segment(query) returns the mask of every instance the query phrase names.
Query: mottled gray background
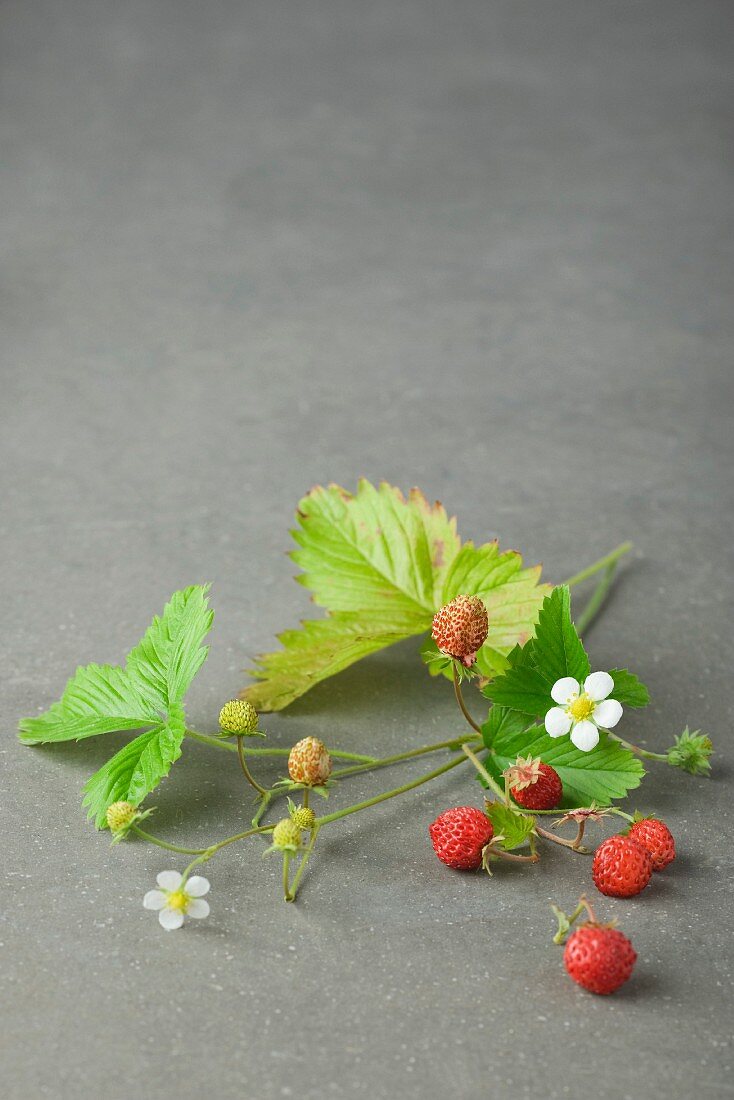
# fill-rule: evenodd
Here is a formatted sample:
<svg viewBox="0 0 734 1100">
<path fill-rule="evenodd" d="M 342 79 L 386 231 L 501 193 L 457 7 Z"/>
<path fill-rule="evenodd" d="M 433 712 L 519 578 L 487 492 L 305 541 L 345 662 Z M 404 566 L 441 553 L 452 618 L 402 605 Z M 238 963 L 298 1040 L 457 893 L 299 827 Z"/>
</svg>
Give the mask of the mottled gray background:
<svg viewBox="0 0 734 1100">
<path fill-rule="evenodd" d="M 4 859 L 2 1041 L 4 1094 L 14 1100 L 41 1098 L 364 1097 L 703 1098 L 731 1096 L 730 831 L 732 489 L 731 3 L 520 0 L 224 2 L 16 0 L 2 4 L 4 333 L 2 355 L 2 690 Z M 551 940 L 550 898 L 569 906 L 589 879 L 589 863 L 552 851 L 537 868 L 485 877 L 449 873 L 430 852 L 425 827 L 439 809 L 479 794 L 463 773 L 331 829 L 296 907 L 278 900 L 278 867 L 253 848 L 231 849 L 211 865 L 211 919 L 166 935 L 140 904 L 157 871 L 183 862 L 137 842 L 111 849 L 79 812 L 79 786 L 125 738 L 34 751 L 15 744 L 16 719 L 49 706 L 78 662 L 119 660 L 175 587 L 210 579 L 217 616 L 210 659 L 191 695 L 191 722 L 212 729 L 220 703 L 242 686 L 248 659 L 309 609 L 284 553 L 295 502 L 313 483 L 335 480 L 353 488 L 360 474 L 422 488 L 457 514 L 465 537 L 499 536 L 558 581 L 627 537 L 637 549 L 590 641 L 598 667 L 628 662 L 652 687 L 654 705 L 626 722 L 627 735 L 662 749 L 687 722 L 710 731 L 721 750 L 711 782 L 658 768 L 635 802 L 666 817 L 679 839 L 679 860 L 637 900 L 599 905 L 631 935 L 640 955 L 636 978 L 614 999 L 591 998 L 568 981 Z M 428 681 L 409 643 L 357 666 L 266 724 L 279 744 L 320 733 L 337 746 L 397 751 L 459 730 L 447 684 Z M 250 809 L 231 759 L 193 743 L 156 798 L 158 831 L 195 845 L 236 830 Z M 338 798 L 365 796 L 421 767 L 360 780 Z"/>
</svg>

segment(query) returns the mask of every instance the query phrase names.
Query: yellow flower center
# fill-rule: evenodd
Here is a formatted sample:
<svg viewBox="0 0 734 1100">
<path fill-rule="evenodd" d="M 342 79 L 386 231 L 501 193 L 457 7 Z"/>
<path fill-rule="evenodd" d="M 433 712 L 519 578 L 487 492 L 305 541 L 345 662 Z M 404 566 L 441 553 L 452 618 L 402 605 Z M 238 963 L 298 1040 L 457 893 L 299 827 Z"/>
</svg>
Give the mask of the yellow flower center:
<svg viewBox="0 0 734 1100">
<path fill-rule="evenodd" d="M 188 907 L 189 899 L 185 892 L 181 890 L 178 890 L 169 894 L 168 901 L 167 903 L 169 908 L 185 912 Z"/>
<path fill-rule="evenodd" d="M 594 712 L 595 704 L 593 700 L 586 694 L 582 694 L 572 702 L 568 707 L 568 712 L 577 722 L 589 719 Z"/>
</svg>

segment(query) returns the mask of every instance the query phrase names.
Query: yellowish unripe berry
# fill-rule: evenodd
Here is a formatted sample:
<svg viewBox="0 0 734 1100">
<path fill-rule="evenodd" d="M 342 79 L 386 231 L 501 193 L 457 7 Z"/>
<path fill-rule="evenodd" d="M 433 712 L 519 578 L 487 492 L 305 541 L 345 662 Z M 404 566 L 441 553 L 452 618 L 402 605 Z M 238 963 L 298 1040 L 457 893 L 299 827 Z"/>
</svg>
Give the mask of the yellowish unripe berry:
<svg viewBox="0 0 734 1100">
<path fill-rule="evenodd" d="M 321 786 L 328 780 L 332 770 L 332 764 L 330 755 L 323 742 L 316 737 L 307 737 L 296 743 L 291 750 L 288 760 L 288 769 L 290 778 L 294 782 L 310 786 Z"/>
<path fill-rule="evenodd" d="M 289 817 L 283 819 L 277 823 L 273 831 L 272 838 L 272 846 L 277 849 L 284 851 L 296 851 L 300 847 L 301 841 L 301 830 L 297 824 Z"/>
<path fill-rule="evenodd" d="M 137 813 L 136 808 L 130 803 L 126 801 L 119 801 L 110 805 L 106 812 L 106 821 L 112 833 L 117 833 L 125 829 L 131 824 Z"/>
<path fill-rule="evenodd" d="M 245 735 L 251 734 L 256 731 L 258 723 L 258 714 L 254 707 L 246 700 L 235 699 L 229 701 L 222 707 L 219 717 L 219 724 L 222 731 L 228 734 Z"/>
<path fill-rule="evenodd" d="M 309 807 L 301 806 L 293 809 L 291 813 L 291 820 L 297 825 L 299 829 L 312 831 L 316 820 L 316 816 L 314 811 Z"/>
</svg>

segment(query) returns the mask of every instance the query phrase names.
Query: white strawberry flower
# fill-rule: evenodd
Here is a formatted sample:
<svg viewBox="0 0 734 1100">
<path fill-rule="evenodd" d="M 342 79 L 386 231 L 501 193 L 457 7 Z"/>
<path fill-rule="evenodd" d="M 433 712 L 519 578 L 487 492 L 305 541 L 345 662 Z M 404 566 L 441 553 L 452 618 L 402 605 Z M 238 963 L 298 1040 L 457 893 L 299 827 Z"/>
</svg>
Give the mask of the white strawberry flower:
<svg viewBox="0 0 734 1100">
<path fill-rule="evenodd" d="M 607 698 L 614 688 L 614 679 L 606 672 L 594 672 L 586 678 L 582 689 L 574 677 L 564 677 L 555 682 L 551 691 L 552 700 L 558 705 L 550 709 L 545 716 L 545 728 L 550 736 L 556 738 L 569 733 L 571 741 L 581 751 L 591 751 L 599 742 L 599 729 L 610 729 L 617 725 L 624 710 L 617 700 Z"/>
<path fill-rule="evenodd" d="M 203 897 L 210 889 L 210 882 L 204 876 L 194 876 L 184 881 L 182 875 L 176 871 L 162 871 L 157 876 L 157 882 L 160 889 L 149 890 L 144 896 L 143 905 L 146 909 L 158 911 L 160 923 L 165 930 L 173 930 L 181 927 L 185 916 L 200 919 L 209 915 L 210 907 Z"/>
</svg>

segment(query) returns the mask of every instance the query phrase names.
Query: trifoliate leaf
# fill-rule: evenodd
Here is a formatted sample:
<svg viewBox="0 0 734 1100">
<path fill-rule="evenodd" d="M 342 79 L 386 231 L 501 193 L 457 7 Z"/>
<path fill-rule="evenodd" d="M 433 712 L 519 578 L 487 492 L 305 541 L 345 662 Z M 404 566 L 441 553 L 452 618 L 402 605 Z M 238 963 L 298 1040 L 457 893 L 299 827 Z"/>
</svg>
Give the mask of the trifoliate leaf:
<svg viewBox="0 0 734 1100">
<path fill-rule="evenodd" d="M 488 720 L 482 726 L 482 734 L 486 747 L 491 748 L 496 739 L 505 740 L 516 735 L 524 733 L 531 723 L 526 715 L 506 707 L 495 705 L 490 708 Z"/>
<path fill-rule="evenodd" d="M 570 592 L 567 586 L 562 585 L 555 588 L 545 600 L 539 615 L 531 650 L 534 665 L 551 687 L 559 679 L 572 676 L 581 684 L 591 671 L 589 660 L 571 618 L 570 603 Z"/>
<path fill-rule="evenodd" d="M 208 586 L 193 586 L 174 594 L 160 617 L 155 617 L 140 643 L 129 653 L 125 668 L 94 664 L 78 669 L 67 685 L 61 699 L 42 716 L 20 722 L 20 740 L 31 744 L 81 739 L 109 732 L 150 727 L 111 758 L 86 784 L 84 803 L 99 828 L 104 827 L 107 807 L 117 801 L 127 801 L 136 807 L 167 773 L 179 755 L 186 728 L 182 700 L 190 683 L 209 652 L 202 644 L 214 617 L 207 605 Z"/>
<path fill-rule="evenodd" d="M 211 625 L 214 614 L 208 610 L 206 598 L 208 586 L 192 586 L 173 595 L 161 617 L 155 617 L 144 637 L 128 656 L 125 668 L 93 664 L 80 668 L 68 682 L 61 699 L 40 717 L 23 719 L 20 724 L 20 740 L 27 744 L 75 740 L 110 732 L 142 728 L 160 723 L 170 708 L 180 701 L 209 650 L 201 644 Z"/>
<path fill-rule="evenodd" d="M 515 710 L 526 716 L 528 720 L 543 716 L 554 705 L 551 699 L 547 680 L 538 670 L 530 666 L 519 668 L 511 668 L 505 674 L 489 684 L 482 691 L 497 705 Z"/>
<path fill-rule="evenodd" d="M 507 656 L 508 669 L 484 688 L 484 694 L 496 704 L 514 709 L 531 717 L 542 717 L 554 705 L 550 692 L 556 680 L 569 676 L 583 682 L 590 670 L 589 660 L 571 618 L 569 589 L 565 586 L 558 586 L 544 600 L 535 629 L 535 636 L 524 645 L 515 647 Z"/>
<path fill-rule="evenodd" d="M 610 695 L 623 705 L 632 708 L 639 708 L 648 705 L 650 698 L 648 689 L 634 674 L 625 669 L 612 669 L 609 673 L 614 681 L 614 688 Z"/>
<path fill-rule="evenodd" d="M 91 664 L 80 668 L 68 682 L 60 701 L 52 705 L 46 713 L 38 717 L 22 719 L 19 725 L 20 739 L 24 744 L 34 744 L 81 739 L 109 732 L 140 728 L 161 720 L 156 702 L 144 695 L 139 683 L 124 670 L 116 666 Z"/>
<path fill-rule="evenodd" d="M 183 714 L 179 707 L 179 714 L 172 714 L 166 724 L 159 725 L 137 737 L 117 753 L 90 778 L 84 788 L 83 805 L 87 808 L 89 820 L 93 818 L 98 829 L 105 826 L 107 808 L 116 801 L 125 800 L 136 806 L 149 794 L 168 773 L 172 764 L 181 754 L 181 746 L 185 733 Z"/>
<path fill-rule="evenodd" d="M 476 584 L 476 592 L 486 599 L 490 612 L 490 635 L 487 641 L 487 669 L 496 668 L 513 645 L 530 635 L 546 587 L 538 586 L 539 569 L 523 570 L 519 554 L 500 554 L 495 543 L 476 549 L 469 543 L 462 550 L 455 523 L 440 504 L 431 505 L 417 489 L 405 499 L 399 490 L 383 482 L 378 488 L 362 479 L 354 496 L 338 486 L 316 487 L 300 503 L 297 516 L 299 527 L 292 533 L 299 547 L 291 556 L 304 571 L 297 579 L 312 591 L 315 602 L 329 611 L 326 620 L 303 622 L 301 630 L 290 630 L 279 636 L 284 649 L 260 657 L 252 675 L 261 682 L 248 686 L 243 695 L 261 711 L 280 710 L 318 683 L 364 657 L 398 641 L 428 631 L 436 610 L 464 586 Z M 496 613 L 496 627 L 492 626 L 493 608 Z M 476 593 L 465 586 L 466 595 Z"/>
<path fill-rule="evenodd" d="M 516 811 L 499 802 L 488 802 L 485 806 L 485 810 L 493 825 L 494 837 L 498 839 L 499 846 L 508 851 L 521 846 L 526 843 L 529 837 L 533 832 L 536 822 L 534 817 Z"/>
<path fill-rule="evenodd" d="M 281 710 L 321 681 L 341 671 L 362 658 L 404 639 L 404 633 L 392 633 L 381 628 L 380 622 L 367 616 L 359 617 L 344 613 L 338 613 L 322 620 L 303 621 L 300 629 L 289 630 L 278 636 L 284 648 L 260 657 L 258 667 L 253 673 L 262 679 L 248 688 L 244 694 L 258 711 L 274 711 Z"/>
<path fill-rule="evenodd" d="M 214 613 L 208 608 L 208 585 L 191 587 L 174 593 L 160 617 L 156 616 L 141 641 L 128 655 L 126 668 L 129 675 L 139 682 L 147 698 L 156 699 L 164 709 L 182 700 L 190 684 L 206 658 L 209 649 L 201 644 L 211 628 Z"/>
<path fill-rule="evenodd" d="M 587 807 L 594 801 L 603 807 L 613 800 L 625 797 L 628 791 L 638 787 L 645 772 L 640 760 L 620 744 L 602 732 L 599 743 L 593 751 L 585 752 L 576 749 L 567 737 L 553 739 L 539 726 L 523 732 L 512 732 L 494 737 L 490 751 L 484 759 L 484 763 L 491 775 L 501 783 L 503 771 L 517 760 L 518 755 L 538 757 L 556 770 L 563 784 L 562 808 Z"/>
</svg>

